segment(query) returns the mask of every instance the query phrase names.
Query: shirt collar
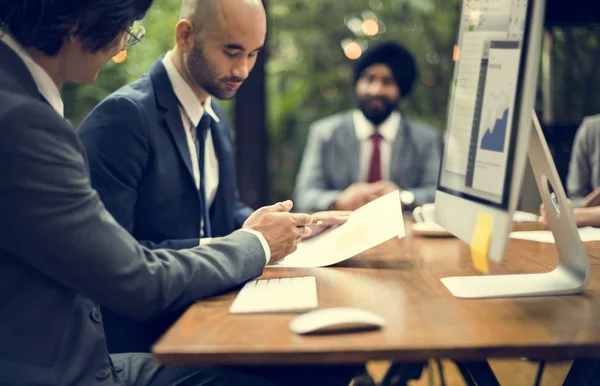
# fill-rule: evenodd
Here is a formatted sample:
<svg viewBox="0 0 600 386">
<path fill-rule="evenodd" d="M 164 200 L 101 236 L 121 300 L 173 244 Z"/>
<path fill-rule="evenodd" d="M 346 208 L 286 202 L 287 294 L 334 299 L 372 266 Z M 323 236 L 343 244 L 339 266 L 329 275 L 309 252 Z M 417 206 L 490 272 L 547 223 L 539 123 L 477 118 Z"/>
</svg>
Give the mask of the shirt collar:
<svg viewBox="0 0 600 386">
<path fill-rule="evenodd" d="M 29 71 L 40 93 L 60 116 L 64 116 L 64 105 L 59 90 L 57 86 L 45 70 L 35 62 L 23 47 L 11 36 L 7 33 L 0 30 L 0 40 L 12 49 L 20 58 L 22 60 Z"/>
<path fill-rule="evenodd" d="M 212 108 L 211 103 L 211 97 L 209 96 L 203 104 L 200 102 L 190 86 L 185 80 L 174 65 L 172 51 L 169 51 L 164 57 L 162 61 L 176 96 L 180 104 L 193 125 L 196 126 L 199 124 L 201 118 L 205 111 L 218 123 L 220 120 Z"/>
<path fill-rule="evenodd" d="M 378 131 L 386 142 L 394 142 L 400 124 L 401 114 L 394 110 L 386 120 L 379 125 Z M 375 127 L 364 115 L 359 109 L 353 111 L 353 117 L 356 135 L 360 142 L 367 139 L 376 132 Z"/>
</svg>

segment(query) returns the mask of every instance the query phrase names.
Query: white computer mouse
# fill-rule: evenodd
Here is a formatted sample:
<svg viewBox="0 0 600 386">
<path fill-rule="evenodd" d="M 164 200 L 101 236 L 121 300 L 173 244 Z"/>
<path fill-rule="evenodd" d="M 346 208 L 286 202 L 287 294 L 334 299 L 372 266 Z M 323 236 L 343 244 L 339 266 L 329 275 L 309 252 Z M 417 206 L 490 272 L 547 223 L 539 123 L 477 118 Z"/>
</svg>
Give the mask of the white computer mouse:
<svg viewBox="0 0 600 386">
<path fill-rule="evenodd" d="M 370 329 L 377 329 L 385 326 L 385 320 L 372 312 L 356 308 L 339 307 L 337 308 L 324 308 L 309 312 L 296 317 L 290 323 L 290 328 L 294 333 L 300 334 L 352 331 Z"/>
</svg>

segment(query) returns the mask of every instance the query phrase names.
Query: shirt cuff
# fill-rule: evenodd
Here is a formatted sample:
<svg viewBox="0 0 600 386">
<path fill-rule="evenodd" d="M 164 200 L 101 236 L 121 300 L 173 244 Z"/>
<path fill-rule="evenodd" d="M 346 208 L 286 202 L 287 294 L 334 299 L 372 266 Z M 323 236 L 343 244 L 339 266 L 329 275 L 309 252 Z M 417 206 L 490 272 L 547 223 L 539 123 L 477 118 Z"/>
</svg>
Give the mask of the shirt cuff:
<svg viewBox="0 0 600 386">
<path fill-rule="evenodd" d="M 268 264 L 270 260 L 271 254 L 270 248 L 264 236 L 259 232 L 254 230 L 248 229 L 240 229 L 240 231 L 244 231 L 252 234 L 256 236 L 259 240 L 263 248 L 265 255 L 266 260 L 265 265 L 267 265 Z"/>
<path fill-rule="evenodd" d="M 212 243 L 213 239 L 211 238 L 201 238 L 199 243 L 199 247 L 200 246 Z"/>
</svg>

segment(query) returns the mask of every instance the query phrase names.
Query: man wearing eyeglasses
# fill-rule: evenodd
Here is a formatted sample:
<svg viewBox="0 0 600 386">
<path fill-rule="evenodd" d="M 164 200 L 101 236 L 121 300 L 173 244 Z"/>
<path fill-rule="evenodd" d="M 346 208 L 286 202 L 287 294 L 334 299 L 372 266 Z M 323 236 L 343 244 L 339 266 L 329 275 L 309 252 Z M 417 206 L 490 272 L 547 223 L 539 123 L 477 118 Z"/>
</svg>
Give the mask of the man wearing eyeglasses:
<svg viewBox="0 0 600 386">
<path fill-rule="evenodd" d="M 294 250 L 298 241 L 310 227 L 311 215 L 289 213 L 290 203 L 283 203 L 259 209 L 245 223 L 243 229 L 209 244 L 181 251 L 163 249 L 154 251 L 139 244 L 105 209 L 90 182 L 85 154 L 75 132 L 63 118 L 63 104 L 59 91 L 64 82 L 91 83 L 108 60 L 140 37 L 140 29 L 127 29 L 146 13 L 153 0 L 18 0 L 0 0 L 0 177 L 0 364 L 0 385 L 89 386 L 182 386 L 293 385 L 301 369 L 268 368 L 256 369 L 238 369 L 215 367 L 189 368 L 162 367 L 153 362 L 150 354 L 109 355 L 105 337 L 102 310 L 109 309 L 136 319 L 145 319 L 185 307 L 198 299 L 228 290 L 262 273 L 266 263 L 278 261 Z M 306 372 L 306 384 L 323 384 L 323 377 Z"/>
<path fill-rule="evenodd" d="M 133 27 L 128 27 L 126 30 L 127 33 L 126 38 L 125 45 L 126 47 L 130 47 L 138 43 L 142 40 L 145 35 L 145 31 L 144 27 L 140 26 L 137 26 Z"/>
</svg>

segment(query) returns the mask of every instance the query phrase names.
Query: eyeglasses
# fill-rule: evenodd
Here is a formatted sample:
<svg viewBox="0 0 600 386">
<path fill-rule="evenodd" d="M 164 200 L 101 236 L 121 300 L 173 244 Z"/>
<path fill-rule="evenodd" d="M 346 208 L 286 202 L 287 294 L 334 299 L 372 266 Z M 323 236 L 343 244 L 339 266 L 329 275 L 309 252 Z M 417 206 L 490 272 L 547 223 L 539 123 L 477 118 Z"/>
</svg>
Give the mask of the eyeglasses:
<svg viewBox="0 0 600 386">
<path fill-rule="evenodd" d="M 129 27 L 125 30 L 128 34 L 127 39 L 125 43 L 127 47 L 130 47 L 138 43 L 142 40 L 145 35 L 145 28 L 141 26 L 136 26 L 134 27 Z"/>
</svg>

